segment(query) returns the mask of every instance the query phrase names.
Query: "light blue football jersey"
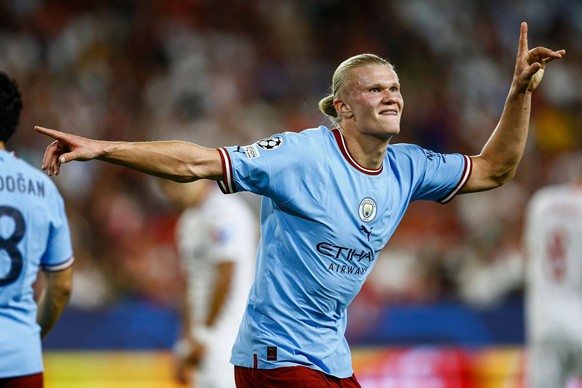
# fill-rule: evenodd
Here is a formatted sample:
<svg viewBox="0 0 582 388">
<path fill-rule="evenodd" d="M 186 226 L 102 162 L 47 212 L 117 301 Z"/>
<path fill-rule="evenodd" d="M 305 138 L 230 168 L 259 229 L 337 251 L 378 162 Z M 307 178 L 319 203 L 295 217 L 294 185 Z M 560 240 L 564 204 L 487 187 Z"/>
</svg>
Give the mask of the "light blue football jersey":
<svg viewBox="0 0 582 388">
<path fill-rule="evenodd" d="M 255 278 L 238 336 L 233 348 L 231 361 L 234 365 L 264 369 L 302 365 L 345 379 L 353 374 L 350 350 L 344 335 L 346 328 L 346 310 L 372 269 L 381 250 L 391 237 L 402 218 L 409 203 L 415 200 L 432 200 L 444 203 L 452 199 L 469 177 L 471 165 L 470 157 L 458 154 L 441 154 L 429 151 L 415 145 L 399 144 L 389 146 L 382 167 L 374 171 L 360 166 L 349 154 L 340 131 L 322 126 L 297 133 L 289 132 L 278 134 L 251 145 L 219 148 L 224 168 L 224 179 L 218 183 L 224 193 L 249 191 L 263 196 L 261 212 L 261 235 L 257 255 Z"/>
<path fill-rule="evenodd" d="M 40 266 L 49 271 L 62 270 L 71 265 L 73 258 L 69 227 L 65 213 L 64 202 L 56 187 L 49 177 L 26 162 L 5 151 L 0 150 L 0 377 L 13 377 L 37 373 L 43 370 L 40 333 L 40 327 L 36 322 L 37 309 L 32 286 L 36 279 Z"/>
</svg>

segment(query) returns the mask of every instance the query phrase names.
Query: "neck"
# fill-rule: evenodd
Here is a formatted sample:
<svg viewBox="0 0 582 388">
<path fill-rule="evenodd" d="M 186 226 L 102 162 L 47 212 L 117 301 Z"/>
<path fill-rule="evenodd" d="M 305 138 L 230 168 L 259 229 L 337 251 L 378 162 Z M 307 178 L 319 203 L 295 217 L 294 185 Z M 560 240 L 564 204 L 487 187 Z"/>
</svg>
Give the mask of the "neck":
<svg viewBox="0 0 582 388">
<path fill-rule="evenodd" d="M 0 150 L 6 150 L 5 143 L 2 141 L 0 141 Z"/>
<path fill-rule="evenodd" d="M 377 169 L 381 167 L 391 138 L 383 138 L 367 135 L 363 135 L 358 132 L 352 132 L 341 129 L 346 146 L 354 160 L 363 167 L 370 169 Z"/>
</svg>

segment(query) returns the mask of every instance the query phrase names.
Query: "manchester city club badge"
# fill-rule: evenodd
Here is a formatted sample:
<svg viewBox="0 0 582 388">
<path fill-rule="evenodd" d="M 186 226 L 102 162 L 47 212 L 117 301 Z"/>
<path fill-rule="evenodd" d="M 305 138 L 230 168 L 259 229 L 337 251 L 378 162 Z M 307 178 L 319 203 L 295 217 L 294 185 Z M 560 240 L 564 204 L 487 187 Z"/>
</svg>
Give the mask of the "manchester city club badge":
<svg viewBox="0 0 582 388">
<path fill-rule="evenodd" d="M 375 218 L 377 210 L 377 206 L 375 201 L 371 197 L 366 197 L 361 201 L 358 209 L 360 218 L 364 222 L 370 222 Z"/>
</svg>

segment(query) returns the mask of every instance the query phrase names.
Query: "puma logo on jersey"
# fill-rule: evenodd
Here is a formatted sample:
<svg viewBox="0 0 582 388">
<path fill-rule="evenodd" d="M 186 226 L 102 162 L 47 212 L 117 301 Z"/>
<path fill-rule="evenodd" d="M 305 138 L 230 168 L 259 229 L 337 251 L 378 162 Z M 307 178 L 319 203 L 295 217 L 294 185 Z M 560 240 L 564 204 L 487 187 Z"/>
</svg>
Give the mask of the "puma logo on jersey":
<svg viewBox="0 0 582 388">
<path fill-rule="evenodd" d="M 369 230 L 363 225 L 361 225 L 360 228 L 360 230 L 364 232 L 366 234 L 368 242 L 369 240 L 370 242 L 370 236 L 373 228 L 372 226 Z"/>
</svg>

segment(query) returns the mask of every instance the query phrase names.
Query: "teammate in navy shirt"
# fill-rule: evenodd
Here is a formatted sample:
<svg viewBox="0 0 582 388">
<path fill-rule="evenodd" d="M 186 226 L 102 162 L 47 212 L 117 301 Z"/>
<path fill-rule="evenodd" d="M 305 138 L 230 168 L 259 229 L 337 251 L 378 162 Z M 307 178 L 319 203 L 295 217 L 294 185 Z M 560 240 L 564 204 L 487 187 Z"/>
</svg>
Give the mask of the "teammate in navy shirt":
<svg viewBox="0 0 582 388">
<path fill-rule="evenodd" d="M 513 177 L 523 153 L 528 131 L 532 92 L 540 82 L 547 63 L 566 53 L 539 47 L 528 50 L 527 25 L 523 22 L 513 80 L 500 121 L 479 155 L 440 154 L 409 144 L 389 145 L 390 141 L 400 130 L 400 121 L 404 105 L 398 77 L 391 63 L 372 54 L 357 55 L 341 63 L 333 75 L 331 93 L 320 102 L 320 109 L 333 120 L 337 128 L 318 127 L 295 133 L 280 133 L 246 146 L 223 147 L 216 150 L 181 141 L 131 143 L 99 141 L 40 127 L 35 130 L 56 139 L 46 150 L 43 166 L 49 175 L 58 174 L 62 164 L 74 160 L 98 159 L 180 182 L 204 179 L 215 179 L 225 194 L 249 190 L 263 197 L 261 212 L 261 237 L 258 248 L 254 282 L 231 358 L 237 387 L 359 387 L 351 365 L 350 350 L 345 338 L 346 310 L 375 264 L 379 252 L 389 240 L 411 200 L 429 200 L 446 203 L 457 194 L 488 190 L 502 185 Z"/>
<path fill-rule="evenodd" d="M 69 229 L 62 198 L 54 184 L 44 173 L 6 150 L 6 142 L 16 130 L 22 106 L 21 96 L 16 82 L 4 73 L 0 73 L 0 386 L 34 388 L 43 387 L 43 364 L 41 346 L 41 338 L 45 336 L 57 321 L 68 301 L 71 290 L 73 256 Z M 44 271 L 44 288 L 37 306 L 32 285 L 36 281 L 39 268 Z"/>
</svg>

